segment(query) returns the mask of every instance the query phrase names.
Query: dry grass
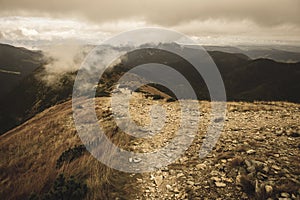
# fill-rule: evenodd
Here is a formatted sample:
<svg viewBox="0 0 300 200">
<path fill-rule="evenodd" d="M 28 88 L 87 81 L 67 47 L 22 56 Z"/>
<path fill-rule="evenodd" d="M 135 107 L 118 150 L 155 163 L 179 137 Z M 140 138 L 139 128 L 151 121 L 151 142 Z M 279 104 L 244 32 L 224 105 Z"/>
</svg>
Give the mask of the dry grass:
<svg viewBox="0 0 300 200">
<path fill-rule="evenodd" d="M 255 194 L 255 186 L 253 182 L 245 175 L 242 175 L 240 179 L 240 183 L 245 193 L 246 193 L 251 196 Z"/>
<path fill-rule="evenodd" d="M 244 159 L 242 157 L 238 156 L 234 158 L 233 158 L 230 163 L 230 166 L 234 168 L 236 168 L 242 166 L 244 162 Z"/>
<path fill-rule="evenodd" d="M 87 199 L 106 198 L 111 194 L 107 191 L 117 191 L 129 181 L 128 175 L 123 174 L 111 169 L 100 163 L 88 153 L 80 157 L 69 163 L 64 163 L 60 168 L 56 169 L 56 164 L 57 160 L 62 153 L 68 149 L 81 144 L 80 138 L 77 136 L 71 116 L 71 102 L 67 102 L 46 110 L 24 124 L 9 132 L 1 136 L 0 145 L 0 195 L 2 199 L 25 199 L 32 193 L 38 194 L 48 192 L 58 174 L 62 173 L 68 176 L 74 175 L 77 179 L 86 182 L 89 189 Z M 115 143 L 126 142 L 125 135 L 121 135 L 118 139 L 115 134 L 111 134 Z"/>
</svg>

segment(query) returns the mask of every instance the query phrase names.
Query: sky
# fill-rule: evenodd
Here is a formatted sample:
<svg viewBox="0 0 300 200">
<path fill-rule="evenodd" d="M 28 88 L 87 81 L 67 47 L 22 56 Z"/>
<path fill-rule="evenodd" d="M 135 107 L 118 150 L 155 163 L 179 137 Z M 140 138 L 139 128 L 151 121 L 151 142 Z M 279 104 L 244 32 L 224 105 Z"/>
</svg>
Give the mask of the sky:
<svg viewBox="0 0 300 200">
<path fill-rule="evenodd" d="M 181 32 L 193 38 L 201 44 L 224 45 L 253 44 L 279 44 L 300 45 L 300 0 L 294 0 L 184 0 L 91 0 L 87 1 L 77 0 L 54 0 L 50 1 L 32 0 L 0 0 L 0 42 L 33 46 L 70 42 L 96 44 L 118 33 L 142 27 L 162 27 Z"/>
</svg>

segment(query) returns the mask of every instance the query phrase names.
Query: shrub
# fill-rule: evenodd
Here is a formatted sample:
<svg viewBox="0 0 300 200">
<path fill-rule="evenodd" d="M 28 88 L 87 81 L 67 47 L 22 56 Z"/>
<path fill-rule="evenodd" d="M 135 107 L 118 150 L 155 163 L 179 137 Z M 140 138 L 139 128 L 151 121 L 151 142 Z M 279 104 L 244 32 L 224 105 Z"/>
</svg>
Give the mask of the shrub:
<svg viewBox="0 0 300 200">
<path fill-rule="evenodd" d="M 165 101 L 170 102 L 175 102 L 176 100 L 177 99 L 170 97 L 172 98 L 169 98 Z"/>
<path fill-rule="evenodd" d="M 164 98 L 160 95 L 154 94 L 156 95 L 152 95 L 153 100 L 159 100 Z"/>
<path fill-rule="evenodd" d="M 254 195 L 255 193 L 255 188 L 254 184 L 247 176 L 243 175 L 242 175 L 240 179 L 240 182 L 243 189 L 245 193 L 247 193 L 249 195 Z"/>
<path fill-rule="evenodd" d="M 60 174 L 56 179 L 53 186 L 50 191 L 44 194 L 39 195 L 33 194 L 30 195 L 29 199 L 32 200 L 79 200 L 84 199 L 87 193 L 87 185 L 77 180 L 72 176 L 68 179 L 66 179 L 64 175 Z"/>
<path fill-rule="evenodd" d="M 68 162 L 69 163 L 83 155 L 86 151 L 86 149 L 84 145 L 81 145 L 77 146 L 73 147 L 75 148 L 70 148 L 62 153 L 58 159 L 57 160 L 56 164 L 56 168 L 60 168 L 63 164 L 64 162 Z"/>
</svg>

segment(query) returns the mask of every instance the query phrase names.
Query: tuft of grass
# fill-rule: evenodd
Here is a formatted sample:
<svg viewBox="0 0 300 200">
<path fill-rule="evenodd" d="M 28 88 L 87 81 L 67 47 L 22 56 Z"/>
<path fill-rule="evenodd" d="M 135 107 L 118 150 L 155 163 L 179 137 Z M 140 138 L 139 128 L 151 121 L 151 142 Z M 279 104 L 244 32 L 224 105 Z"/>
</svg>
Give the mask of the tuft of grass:
<svg viewBox="0 0 300 200">
<path fill-rule="evenodd" d="M 294 193 L 296 191 L 300 190 L 300 185 L 296 183 L 295 182 L 288 179 L 284 179 L 280 180 L 277 184 L 277 186 L 276 186 L 274 191 L 277 193 L 283 192 Z"/>
<path fill-rule="evenodd" d="M 246 193 L 251 196 L 255 194 L 255 186 L 253 182 L 245 175 L 242 175 L 240 179 L 240 183 L 245 193 Z"/>
<path fill-rule="evenodd" d="M 217 160 L 224 159 L 228 159 L 233 157 L 234 155 L 234 153 L 229 151 L 227 152 L 223 152 L 220 154 L 219 154 L 217 158 L 219 159 Z"/>
<path fill-rule="evenodd" d="M 56 164 L 56 168 L 60 168 L 63 164 L 64 162 L 68 162 L 69 163 L 83 155 L 86 151 L 86 149 L 84 145 L 81 145 L 77 146 L 73 147 L 75 148 L 70 148 L 62 153 L 58 159 L 57 160 Z"/>
<path fill-rule="evenodd" d="M 60 174 L 56 179 L 50 191 L 46 193 L 38 195 L 34 193 L 30 195 L 29 200 L 54 200 L 58 199 L 71 200 L 80 200 L 85 198 L 87 194 L 88 189 L 86 184 L 81 182 L 82 181 L 77 180 L 72 176 L 68 179 L 65 178 L 64 174 Z"/>
<path fill-rule="evenodd" d="M 244 159 L 242 157 L 238 156 L 234 158 L 233 158 L 230 164 L 231 167 L 236 168 L 242 166 L 244 162 Z"/>
<path fill-rule="evenodd" d="M 168 102 L 175 102 L 176 100 L 177 99 L 170 97 L 172 98 L 169 98 L 165 101 Z"/>
</svg>

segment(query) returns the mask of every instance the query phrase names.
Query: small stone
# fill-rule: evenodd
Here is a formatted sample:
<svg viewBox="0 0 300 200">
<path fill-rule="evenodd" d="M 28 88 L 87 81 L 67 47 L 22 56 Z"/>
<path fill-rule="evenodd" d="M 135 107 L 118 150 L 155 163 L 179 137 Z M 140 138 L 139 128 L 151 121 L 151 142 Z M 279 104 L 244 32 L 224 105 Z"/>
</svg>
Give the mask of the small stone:
<svg viewBox="0 0 300 200">
<path fill-rule="evenodd" d="M 189 185 L 192 185 L 193 187 L 194 183 L 193 181 L 187 181 L 188 186 Z"/>
<path fill-rule="evenodd" d="M 154 179 L 155 184 L 158 186 L 160 186 L 163 181 L 163 177 L 161 174 L 160 176 L 156 176 Z"/>
<path fill-rule="evenodd" d="M 171 185 L 167 184 L 166 186 L 167 190 L 172 191 L 173 190 Z"/>
<path fill-rule="evenodd" d="M 172 191 L 175 193 L 179 193 L 180 191 L 179 192 L 178 188 L 176 188 Z"/>
<path fill-rule="evenodd" d="M 211 177 L 211 181 L 212 180 L 216 182 L 220 182 L 222 180 L 218 177 Z"/>
<path fill-rule="evenodd" d="M 213 172 L 212 170 L 210 174 L 213 176 L 216 176 L 220 173 L 217 171 L 213 170 Z"/>
<path fill-rule="evenodd" d="M 132 163 L 133 162 L 133 158 L 129 158 L 129 162 Z"/>
<path fill-rule="evenodd" d="M 255 154 L 257 152 L 255 150 L 251 149 L 245 152 L 249 155 Z"/>
<path fill-rule="evenodd" d="M 281 192 L 281 197 L 288 198 L 290 197 L 289 193 L 283 192 L 282 194 Z"/>
<path fill-rule="evenodd" d="M 232 183 L 234 181 L 230 178 L 222 178 L 223 181 L 230 183 Z"/>
<path fill-rule="evenodd" d="M 218 187 L 226 187 L 226 184 L 222 182 L 215 182 L 215 185 Z"/>
<path fill-rule="evenodd" d="M 276 165 L 273 165 L 271 166 L 274 170 L 279 171 L 281 168 L 280 167 Z"/>
<path fill-rule="evenodd" d="M 249 160 L 245 160 L 245 163 L 247 167 L 251 167 L 252 165 L 252 164 Z"/>
<path fill-rule="evenodd" d="M 196 168 L 201 170 L 205 169 L 206 165 L 202 163 L 203 164 L 200 164 L 196 165 Z"/>
<path fill-rule="evenodd" d="M 264 166 L 262 170 L 264 173 L 268 173 L 269 171 L 269 170 L 268 166 Z"/>
<path fill-rule="evenodd" d="M 273 191 L 273 187 L 269 185 L 266 185 L 265 188 L 265 190 L 267 194 L 271 194 Z"/>
<path fill-rule="evenodd" d="M 134 163 L 138 163 L 142 161 L 142 159 L 140 158 L 134 158 L 133 161 Z"/>
<path fill-rule="evenodd" d="M 185 175 L 183 173 L 179 173 L 175 176 L 178 178 L 183 177 Z"/>
</svg>

